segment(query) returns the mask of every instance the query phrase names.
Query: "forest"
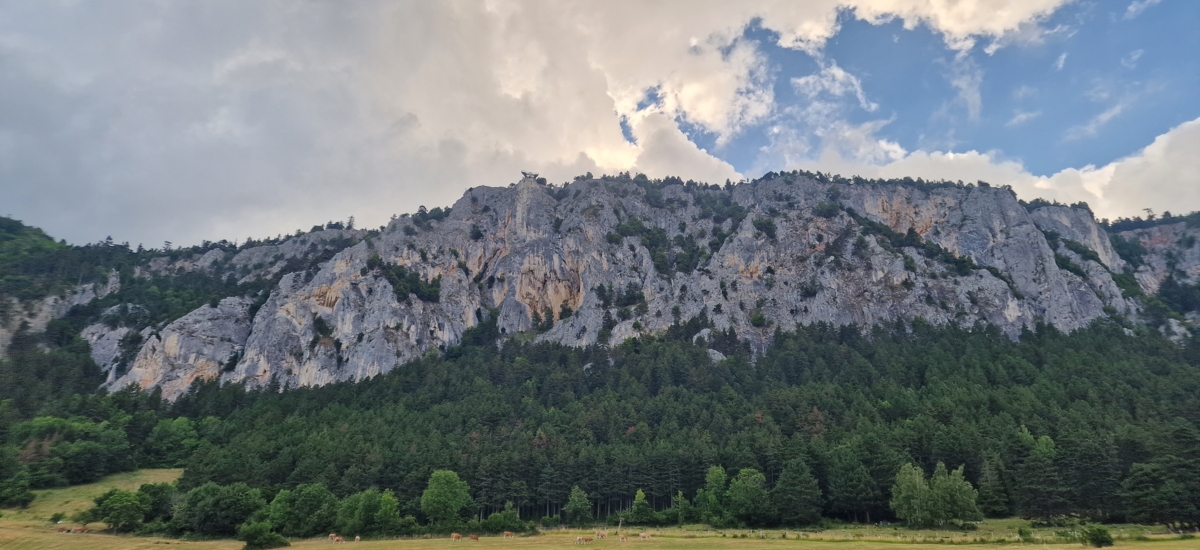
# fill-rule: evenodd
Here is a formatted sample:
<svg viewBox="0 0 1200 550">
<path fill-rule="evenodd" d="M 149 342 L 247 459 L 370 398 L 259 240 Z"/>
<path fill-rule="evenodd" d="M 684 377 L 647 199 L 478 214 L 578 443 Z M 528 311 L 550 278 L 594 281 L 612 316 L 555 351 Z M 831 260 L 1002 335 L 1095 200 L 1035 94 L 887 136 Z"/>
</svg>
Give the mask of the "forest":
<svg viewBox="0 0 1200 550">
<path fill-rule="evenodd" d="M 183 466 L 184 476 L 171 488 L 146 487 L 147 495 L 117 499 L 145 512 L 123 528 L 147 532 L 233 535 L 240 524 L 288 536 L 359 520 L 363 533 L 394 534 L 468 524 L 518 530 L 540 523 L 605 521 L 650 524 L 704 522 L 719 526 L 805 525 L 827 519 L 866 522 L 897 518 L 896 488 L 914 476 L 961 477 L 984 516 L 1022 516 L 1041 523 L 1138 521 L 1180 528 L 1200 525 L 1200 340 L 1176 344 L 1147 329 L 1134 335 L 1109 320 L 1067 335 L 1043 326 L 1013 342 L 989 327 L 941 328 L 919 323 L 871 329 L 814 325 L 778 332 L 770 349 L 755 361 L 734 336 L 711 330 L 704 316 L 673 326 L 668 332 L 607 347 L 576 348 L 508 340 L 499 348 L 494 323 L 476 327 L 441 357 L 432 354 L 366 382 L 289 390 L 200 383 L 174 404 L 140 391 L 45 396 L 28 415 L 5 403 L 0 427 L 8 444 L 0 456 L 1 496 L 9 506 L 28 501 L 30 489 L 91 481 L 105 474 L 142 467 Z M 453 514 L 434 512 L 423 502 L 436 471 L 453 472 L 466 494 Z M 197 510 L 242 510 L 226 520 L 196 520 Z M 309 503 L 297 520 L 282 508 L 294 501 Z M 729 356 L 713 363 L 709 346 Z M 91 512 L 106 518 L 104 500 Z M 709 338 L 692 338 L 709 327 Z M 155 505 L 165 497 L 175 506 Z"/>
<path fill-rule="evenodd" d="M 151 328 L 226 296 L 254 296 L 260 306 L 278 278 L 239 282 L 232 272 L 134 275 L 155 258 L 175 259 L 218 249 L 231 252 L 274 240 L 151 250 L 107 242 L 71 247 L 16 221 L 0 217 L 0 305 L 60 293 L 78 284 L 118 277 L 120 289 L 51 321 L 44 332 L 17 330 L 0 365 L 0 507 L 27 506 L 37 489 L 90 483 L 110 474 L 144 468 L 184 468 L 178 483 L 107 493 L 74 521 L 101 521 L 118 531 L 179 536 L 238 537 L 263 544 L 335 530 L 378 537 L 454 530 L 529 532 L 538 525 L 706 523 L 716 527 L 762 527 L 890 520 L 967 529 L 977 517 L 1022 517 L 1047 526 L 1083 521 L 1156 523 L 1177 530 L 1200 526 L 1200 336 L 1170 341 L 1155 327 L 1200 307 L 1200 287 L 1168 277 L 1156 295 L 1130 294 L 1145 302 L 1147 326 L 1115 316 L 1068 334 L 1041 325 L 1011 340 L 990 327 L 935 327 L 920 321 L 873 327 L 814 325 L 777 328 L 766 351 L 755 357 L 734 333 L 716 330 L 706 315 L 679 320 L 664 333 L 577 349 L 498 333 L 493 320 L 468 330 L 458 346 L 424 356 L 367 381 L 282 391 L 200 381 L 173 403 L 154 392 L 97 390 L 104 379 L 79 331 L 92 322 Z M 704 254 L 697 242 L 672 242 L 631 216 L 609 238 L 640 238 L 664 273 L 694 269 Z M 427 281 L 374 258 L 366 266 L 424 301 L 438 301 L 439 280 Z M 696 194 L 706 216 L 741 221 L 748 212 L 731 200 L 728 186 Z M 637 286 L 592 288 L 623 319 L 646 300 Z M 288 260 L 287 270 L 312 270 L 359 237 L 344 237 Z M 891 246 L 919 246 L 919 239 L 864 219 L 859 222 Z M 946 182 L 853 180 L 820 174 L 801 174 L 838 184 L 961 185 Z M 983 268 L 934 246 L 918 250 L 966 272 Z M 1116 252 L 1136 266 L 1145 249 L 1114 235 Z M 1198 218 L 1165 216 L 1152 220 L 1117 220 L 1112 229 Z M 438 208 L 412 216 L 422 229 L 450 212 Z M 661 182 L 641 179 L 648 202 L 661 201 Z M 775 230 L 768 217 L 750 221 L 768 239 Z M 727 235 L 713 233 L 709 248 L 718 249 Z M 817 206 L 836 215 L 841 207 L 831 201 Z M 331 221 L 313 232 L 347 227 Z M 550 310 L 535 325 L 554 323 Z M 616 323 L 606 311 L 606 330 Z"/>
</svg>

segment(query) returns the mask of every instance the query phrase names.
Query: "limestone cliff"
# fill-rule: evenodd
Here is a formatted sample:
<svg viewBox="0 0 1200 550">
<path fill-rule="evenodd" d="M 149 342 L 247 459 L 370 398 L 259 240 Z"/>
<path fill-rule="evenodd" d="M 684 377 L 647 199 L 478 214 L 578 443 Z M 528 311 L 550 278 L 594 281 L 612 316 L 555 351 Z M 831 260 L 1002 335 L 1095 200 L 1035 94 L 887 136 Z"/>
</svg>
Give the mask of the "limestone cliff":
<svg viewBox="0 0 1200 550">
<path fill-rule="evenodd" d="M 1140 303 L 1124 296 L 1112 276 L 1127 268 L 1087 209 L 1051 205 L 1029 210 L 1007 188 L 952 185 L 834 184 L 793 174 L 769 174 L 766 179 L 725 188 L 627 178 L 581 179 L 558 188 L 527 178 L 506 188 L 470 188 L 445 217 L 428 213 L 399 217 L 379 231 L 313 233 L 275 245 L 245 249 L 232 256 L 211 253 L 145 268 L 160 271 L 195 269 L 246 280 L 279 280 L 265 295 L 227 298 L 144 334 L 144 344 L 127 372 L 111 375 L 109 386 L 158 386 L 172 399 L 198 378 L 264 385 L 274 378 L 284 387 L 366 379 L 458 342 L 465 331 L 493 315 L 502 334 L 534 331 L 537 339 L 582 346 L 665 330 L 672 323 L 705 314 L 720 331 L 731 328 L 760 351 L 776 328 L 818 322 L 866 326 L 919 318 L 934 324 L 993 324 L 1012 337 L 1042 321 L 1069 332 L 1108 314 L 1137 318 Z M 1169 268 L 1153 254 L 1136 276 L 1148 293 Z M 1137 236 L 1152 251 L 1157 243 L 1178 242 L 1186 228 L 1161 227 Z M 300 270 L 294 260 L 319 242 L 346 245 Z M 1175 262 L 1200 277 L 1200 250 L 1192 250 Z M 94 345 L 94 352 L 113 365 L 111 345 Z M 94 328 L 90 340 L 112 342 L 112 332 Z"/>
</svg>

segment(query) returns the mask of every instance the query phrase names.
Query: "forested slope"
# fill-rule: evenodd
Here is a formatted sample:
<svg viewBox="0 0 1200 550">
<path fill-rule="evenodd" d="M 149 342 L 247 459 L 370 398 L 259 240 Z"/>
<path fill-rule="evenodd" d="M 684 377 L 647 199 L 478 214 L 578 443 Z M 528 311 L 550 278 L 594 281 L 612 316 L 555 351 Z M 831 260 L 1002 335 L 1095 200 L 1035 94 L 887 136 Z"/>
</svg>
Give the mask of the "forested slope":
<svg viewBox="0 0 1200 550">
<path fill-rule="evenodd" d="M 9 219 L 0 227 L 0 335 L 7 339 L 0 365 L 0 506 L 22 505 L 39 488 L 91 482 L 106 474 L 142 467 L 185 467 L 177 488 L 148 488 L 155 507 L 128 529 L 229 536 L 244 519 L 283 512 L 302 493 L 327 503 L 321 522 L 268 524 L 266 530 L 308 534 L 387 509 L 376 535 L 440 528 L 420 502 L 435 470 L 454 470 L 470 488 L 462 518 L 505 510 L 493 527 L 582 512 L 643 523 L 701 521 L 719 525 L 799 524 L 825 517 L 859 522 L 893 517 L 892 489 L 903 466 L 913 464 L 925 473 L 962 467 L 983 511 L 1053 523 L 1081 519 L 1197 526 L 1200 516 L 1200 340 L 1190 332 L 1200 318 L 1200 223 L 1195 216 L 1095 223 L 1086 207 L 1017 202 L 1007 190 L 945 183 L 863 181 L 794 174 L 774 175 L 744 189 L 623 176 L 580 180 L 562 188 L 529 181 L 508 190 L 474 190 L 512 203 L 464 198 L 453 211 L 434 208 L 368 232 L 335 222 L 277 239 L 150 250 L 109 242 L 73 247 Z M 1026 249 L 959 227 L 968 209 L 997 204 Z M 581 267 L 551 262 L 571 238 L 595 248 L 587 263 L 625 262 L 580 278 L 537 279 Z M 240 502 L 245 516 L 208 533 L 199 507 L 220 508 L 225 500 Z M 500 207 L 529 214 L 531 204 L 543 209 L 543 219 L 500 223 Z M 156 372 L 176 375 L 118 391 L 122 377 Z M 531 253 L 505 257 L 513 233 Z M 1035 258 L 1035 270 L 1003 264 L 1005 258 Z M 447 237 L 441 227 L 462 233 L 437 248 L 416 245 Z M 813 513 L 798 516 L 790 503 L 808 502 Z M 263 368 L 248 383 L 239 383 L 253 364 Z M 360 359 L 391 362 L 371 372 Z M 576 217 L 547 218 L 559 209 Z"/>
</svg>

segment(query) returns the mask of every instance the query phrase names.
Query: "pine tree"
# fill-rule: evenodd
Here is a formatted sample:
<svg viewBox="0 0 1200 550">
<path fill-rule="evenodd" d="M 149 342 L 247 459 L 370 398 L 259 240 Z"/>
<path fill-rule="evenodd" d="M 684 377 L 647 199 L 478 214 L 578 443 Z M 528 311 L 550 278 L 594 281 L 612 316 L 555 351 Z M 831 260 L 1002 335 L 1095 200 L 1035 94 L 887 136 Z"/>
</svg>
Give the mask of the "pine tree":
<svg viewBox="0 0 1200 550">
<path fill-rule="evenodd" d="M 786 464 L 771 494 L 772 502 L 782 522 L 786 525 L 807 525 L 819 522 L 822 503 L 822 495 L 816 479 L 805 461 L 801 459 L 793 459 Z"/>
<path fill-rule="evenodd" d="M 979 495 L 978 502 L 980 511 L 987 517 L 996 518 L 1010 517 L 1011 513 L 1011 501 L 1002 477 L 999 465 L 994 460 L 985 460 L 979 483 Z"/>
<path fill-rule="evenodd" d="M 878 493 L 869 471 L 853 453 L 851 449 L 843 447 L 836 450 L 833 458 L 829 475 L 829 498 L 832 510 L 858 522 L 860 511 L 866 511 L 869 505 L 876 497 Z M 870 522 L 869 510 L 865 519 Z"/>
<path fill-rule="evenodd" d="M 1067 492 L 1056 463 L 1057 453 L 1053 442 L 1047 435 L 1038 438 L 1028 456 L 1019 468 L 1017 479 L 1018 510 L 1022 517 L 1033 519 L 1049 524 L 1066 514 L 1069 503 L 1066 498 Z"/>
</svg>

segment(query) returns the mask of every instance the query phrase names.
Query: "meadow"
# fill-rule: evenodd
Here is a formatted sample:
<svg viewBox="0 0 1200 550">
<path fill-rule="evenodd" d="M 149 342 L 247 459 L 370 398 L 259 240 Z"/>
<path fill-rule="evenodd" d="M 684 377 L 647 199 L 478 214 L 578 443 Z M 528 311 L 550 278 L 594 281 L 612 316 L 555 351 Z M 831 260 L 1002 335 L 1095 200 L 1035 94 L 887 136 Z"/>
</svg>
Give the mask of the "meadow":
<svg viewBox="0 0 1200 550">
<path fill-rule="evenodd" d="M 819 530 L 762 530 L 740 529 L 716 530 L 700 525 L 647 530 L 653 538 L 648 542 L 636 540 L 639 529 L 623 529 L 630 539 L 626 544 L 635 548 L 742 549 L 814 549 L 845 550 L 883 547 L 898 550 L 924 550 L 954 545 L 985 544 L 993 548 L 1037 547 L 1042 548 L 1081 548 L 1081 544 L 1062 537 L 1069 529 L 1033 529 L 1029 542 L 1021 541 L 1016 531 L 1029 523 L 1018 519 L 984 521 L 975 531 L 942 530 L 912 530 L 897 526 L 874 526 L 852 525 Z M 92 499 L 110 489 L 136 490 L 143 483 L 172 482 L 182 473 L 177 469 L 154 469 L 109 476 L 97 483 L 39 491 L 29 508 L 4 510 L 0 520 L 0 548 L 5 550 L 78 549 L 99 550 L 176 548 L 182 550 L 238 550 L 243 543 L 233 540 L 193 541 L 153 537 L 103 534 L 103 524 L 91 524 L 92 532 L 85 534 L 60 534 L 48 520 L 57 511 L 69 515 L 89 507 Z M 1200 539 L 1185 539 L 1162 532 L 1161 528 L 1132 525 L 1109 525 L 1117 546 L 1155 550 L 1197 549 L 1200 545 Z M 578 535 L 592 536 L 592 530 L 549 530 L 537 535 L 509 540 L 498 536 L 484 536 L 477 542 L 464 541 L 470 547 L 537 549 L 573 546 Z M 447 536 L 408 538 L 349 542 L 354 549 L 410 549 L 443 548 L 451 542 Z M 292 540 L 292 548 L 327 548 L 331 543 L 326 539 Z M 609 538 L 593 542 L 591 546 L 621 545 L 613 528 L 608 527 Z"/>
</svg>

